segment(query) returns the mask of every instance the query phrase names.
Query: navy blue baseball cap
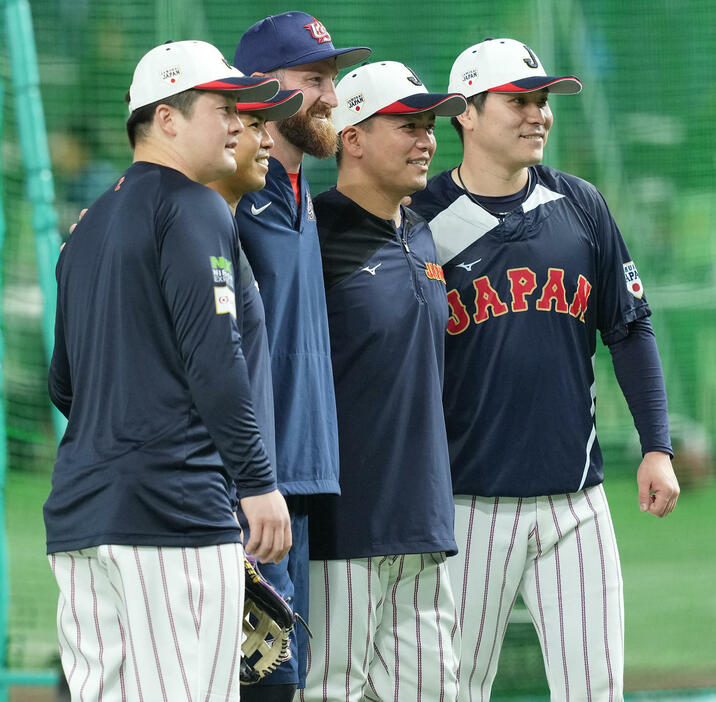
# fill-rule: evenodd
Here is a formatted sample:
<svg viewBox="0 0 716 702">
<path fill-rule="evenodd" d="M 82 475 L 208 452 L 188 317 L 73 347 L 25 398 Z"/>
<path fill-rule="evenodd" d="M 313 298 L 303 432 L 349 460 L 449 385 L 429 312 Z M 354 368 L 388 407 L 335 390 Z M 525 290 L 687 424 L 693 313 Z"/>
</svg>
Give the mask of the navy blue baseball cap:
<svg viewBox="0 0 716 702">
<path fill-rule="evenodd" d="M 353 47 L 336 49 L 326 28 L 321 22 L 311 15 L 301 12 L 293 11 L 267 17 L 254 24 L 242 36 L 235 52 L 234 66 L 247 75 L 257 72 L 266 73 L 276 69 L 301 65 L 335 57 L 337 70 L 354 65 L 366 59 L 372 53 L 369 47 Z"/>
<path fill-rule="evenodd" d="M 237 110 L 240 112 L 257 113 L 263 116 L 266 121 L 276 121 L 285 119 L 297 113 L 301 107 L 303 102 L 303 94 L 301 90 L 279 90 L 277 94 L 271 98 L 261 101 L 236 103 Z"/>
</svg>

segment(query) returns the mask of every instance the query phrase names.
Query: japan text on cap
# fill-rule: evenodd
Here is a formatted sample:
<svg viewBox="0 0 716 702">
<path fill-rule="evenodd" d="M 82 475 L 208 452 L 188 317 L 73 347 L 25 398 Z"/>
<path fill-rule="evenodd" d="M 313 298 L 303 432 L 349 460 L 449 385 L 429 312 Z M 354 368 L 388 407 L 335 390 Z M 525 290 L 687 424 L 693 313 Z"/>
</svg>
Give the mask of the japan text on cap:
<svg viewBox="0 0 716 702">
<path fill-rule="evenodd" d="M 531 49 L 521 42 L 508 38 L 486 39 L 486 40 L 470 47 L 462 52 L 455 61 L 450 72 L 449 90 L 469 97 L 485 91 L 506 93 L 535 91 L 546 88 L 550 93 L 571 94 L 581 92 L 582 83 L 575 76 L 551 76 L 547 75 L 540 61 Z"/>
<path fill-rule="evenodd" d="M 303 102 L 303 94 L 301 90 L 280 90 L 276 95 L 267 100 L 261 101 L 236 103 L 236 106 L 239 112 L 259 113 L 266 121 L 276 121 L 285 119 L 297 113 L 301 107 Z"/>
<path fill-rule="evenodd" d="M 249 28 L 242 36 L 235 52 L 234 65 L 246 74 L 257 72 L 269 72 L 279 68 L 301 65 L 335 57 L 337 69 L 348 67 L 366 59 L 372 51 L 367 47 L 353 47 L 337 49 L 333 45 L 331 36 L 324 25 L 313 16 L 300 12 L 287 12 L 264 18 Z"/>
<path fill-rule="evenodd" d="M 392 114 L 401 115 L 432 111 L 437 116 L 455 116 L 465 111 L 466 103 L 462 95 L 447 93 L 430 93 L 422 82 L 412 70 L 403 64 L 395 61 L 386 61 L 363 65 L 351 71 L 342 78 L 336 86 L 338 105 L 333 111 L 333 119 L 335 127 L 338 132 L 347 126 L 355 124 L 376 114 Z"/>
<path fill-rule="evenodd" d="M 240 91 L 242 98 L 255 99 L 268 99 L 277 92 L 279 85 L 277 79 L 248 77 L 227 62 L 216 47 L 203 41 L 188 40 L 175 42 L 168 42 L 152 49 L 141 58 L 135 69 L 129 93 L 130 97 L 129 108 L 130 113 L 137 109 L 190 89 L 226 91 Z"/>
</svg>

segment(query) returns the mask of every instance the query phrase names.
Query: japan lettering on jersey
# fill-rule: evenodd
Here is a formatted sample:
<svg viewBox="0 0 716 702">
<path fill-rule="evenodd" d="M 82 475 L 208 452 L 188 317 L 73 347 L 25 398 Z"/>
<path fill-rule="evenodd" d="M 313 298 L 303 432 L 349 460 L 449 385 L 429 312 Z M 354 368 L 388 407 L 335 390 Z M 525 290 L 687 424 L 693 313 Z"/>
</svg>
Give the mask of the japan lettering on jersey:
<svg viewBox="0 0 716 702">
<path fill-rule="evenodd" d="M 602 481 L 601 458 L 594 422 L 595 397 L 593 364 L 597 330 L 605 341 L 625 334 L 627 323 L 649 314 L 641 282 L 614 220 L 598 191 L 584 180 L 541 166 L 531 168 L 533 187 L 520 208 L 499 219 L 469 198 L 447 171 L 430 180 L 427 190 L 413 195 L 413 206 L 430 224 L 445 277 L 450 311 L 446 340 L 445 407 L 455 493 L 488 496 L 531 496 L 573 491 Z"/>
</svg>

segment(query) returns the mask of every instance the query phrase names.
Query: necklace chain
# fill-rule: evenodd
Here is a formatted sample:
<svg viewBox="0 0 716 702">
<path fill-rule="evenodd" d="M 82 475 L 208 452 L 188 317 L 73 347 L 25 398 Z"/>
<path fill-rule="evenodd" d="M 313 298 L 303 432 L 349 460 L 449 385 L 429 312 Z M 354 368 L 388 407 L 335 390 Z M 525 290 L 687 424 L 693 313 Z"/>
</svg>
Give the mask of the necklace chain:
<svg viewBox="0 0 716 702">
<path fill-rule="evenodd" d="M 457 176 L 461 186 L 470 200 L 474 203 L 493 216 L 496 216 L 481 204 L 475 195 L 469 191 L 464 182 L 461 175 L 461 170 L 462 162 L 457 168 Z M 526 195 L 529 195 L 529 192 L 531 184 L 531 172 L 528 167 L 528 175 Z"/>
</svg>

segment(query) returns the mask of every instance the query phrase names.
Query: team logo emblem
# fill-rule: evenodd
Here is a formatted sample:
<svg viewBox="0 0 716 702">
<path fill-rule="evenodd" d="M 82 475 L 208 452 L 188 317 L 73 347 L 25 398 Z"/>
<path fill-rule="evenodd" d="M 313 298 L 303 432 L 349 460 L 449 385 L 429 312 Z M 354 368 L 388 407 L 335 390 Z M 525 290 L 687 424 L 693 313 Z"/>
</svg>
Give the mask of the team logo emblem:
<svg viewBox="0 0 716 702">
<path fill-rule="evenodd" d="M 220 315 L 223 314 L 231 314 L 232 317 L 236 318 L 236 308 L 235 295 L 233 290 L 226 286 L 214 287 L 216 313 Z"/>
<path fill-rule="evenodd" d="M 320 43 L 326 43 L 331 42 L 331 37 L 324 25 L 319 21 L 313 17 L 313 22 L 304 25 L 304 28 L 310 32 L 313 38 L 317 40 Z"/>
<path fill-rule="evenodd" d="M 347 99 L 347 107 L 352 111 L 357 113 L 361 111 L 362 106 L 365 101 L 364 95 L 361 93 Z"/>
<path fill-rule="evenodd" d="M 307 220 L 311 221 L 315 221 L 315 217 L 312 200 L 309 192 L 306 188 L 305 195 Z"/>
<path fill-rule="evenodd" d="M 522 45 L 527 52 L 529 56 L 528 58 L 523 58 L 524 63 L 530 68 L 535 69 L 539 68 L 539 63 L 535 55 L 530 48 L 525 45 Z"/>
<path fill-rule="evenodd" d="M 439 264 L 428 262 L 425 263 L 426 268 L 425 272 L 427 277 L 430 279 L 439 281 L 446 285 L 444 274 L 442 267 Z"/>
<path fill-rule="evenodd" d="M 642 299 L 644 292 L 643 285 L 641 281 L 636 267 L 633 261 L 628 262 L 623 264 L 626 286 L 631 294 L 638 299 Z"/>
<path fill-rule="evenodd" d="M 466 85 L 472 85 L 473 81 L 476 79 L 478 74 L 477 69 L 473 68 L 462 74 L 462 80 L 468 84 Z"/>
<path fill-rule="evenodd" d="M 125 180 L 125 178 L 126 177 L 122 176 L 117 183 L 116 187 L 114 189 L 115 191 L 119 191 L 122 185 Z"/>
<path fill-rule="evenodd" d="M 177 78 L 182 74 L 181 66 L 177 65 L 176 66 L 168 67 L 162 70 L 160 74 L 161 79 L 165 82 L 171 83 L 175 83 Z"/>
<path fill-rule="evenodd" d="M 409 71 L 411 75 L 407 76 L 407 80 L 414 85 L 418 87 L 424 85 L 420 79 L 417 75 L 411 68 L 406 66 L 407 70 Z"/>
</svg>

